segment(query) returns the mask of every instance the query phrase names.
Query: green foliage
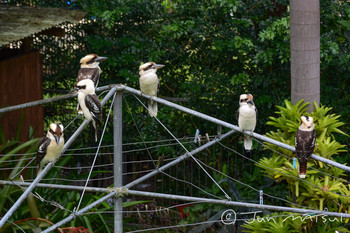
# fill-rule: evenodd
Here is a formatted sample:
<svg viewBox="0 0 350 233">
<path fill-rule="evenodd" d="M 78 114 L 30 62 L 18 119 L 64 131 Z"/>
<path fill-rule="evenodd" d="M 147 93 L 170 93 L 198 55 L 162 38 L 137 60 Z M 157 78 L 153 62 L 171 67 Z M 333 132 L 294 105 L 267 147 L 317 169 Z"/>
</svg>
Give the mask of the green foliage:
<svg viewBox="0 0 350 233">
<path fill-rule="evenodd" d="M 282 105 L 284 100 L 290 97 L 289 17 L 287 0 L 265 1 L 241 0 L 190 1 L 168 0 L 142 1 L 138 0 L 106 1 L 95 0 L 59 1 L 38 0 L 32 1 L 10 0 L 9 4 L 18 4 L 42 7 L 48 6 L 81 9 L 88 13 L 83 22 L 65 30 L 67 37 L 75 40 L 63 38 L 39 35 L 33 40 L 32 48 L 41 50 L 45 68 L 44 73 L 44 90 L 69 90 L 75 84 L 80 58 L 89 53 L 94 53 L 108 57 L 107 61 L 101 63 L 102 72 L 100 86 L 112 83 L 122 83 L 138 89 L 138 65 L 149 60 L 165 64 L 164 68 L 158 72 L 161 82 L 159 96 L 164 97 L 184 98 L 188 101 L 181 104 L 229 122 L 236 123 L 235 114 L 238 107 L 238 97 L 242 92 L 251 92 L 259 111 L 259 119 L 256 132 L 266 132 L 276 125 L 265 125 L 266 119 L 273 114 L 276 105 Z M 332 111 L 341 114 L 344 122 L 350 122 L 349 109 L 345 107 L 350 102 L 350 95 L 347 90 L 350 83 L 350 56 L 349 49 L 350 35 L 349 24 L 350 18 L 349 3 L 337 1 L 321 1 L 321 83 L 322 103 L 333 107 Z M 325 157 L 330 158 L 344 150 L 343 144 L 349 143 L 347 136 L 343 132 L 348 132 L 348 125 L 340 125 L 337 118 L 326 112 L 318 129 L 317 153 Z M 161 106 L 159 117 L 177 136 L 192 135 L 195 128 L 206 128 L 211 136 L 217 131 L 207 123 L 165 107 Z M 169 136 L 156 123 L 147 117 L 144 110 L 128 98 L 136 123 L 140 125 L 141 134 L 148 140 L 156 140 Z M 300 119 L 295 114 L 294 118 L 279 119 L 281 127 L 275 132 L 270 132 L 270 136 L 292 145 L 294 141 L 293 136 Z M 276 153 L 270 161 L 260 161 L 267 166 L 286 167 L 289 175 L 296 176 L 289 159 L 280 159 Z M 130 142 L 135 140 L 135 129 L 129 114 L 124 114 L 124 140 Z M 60 116 L 64 113 L 71 114 L 71 109 L 65 108 L 68 102 L 60 103 L 53 107 L 47 108 L 46 116 Z M 281 182 L 274 192 L 286 192 L 285 180 L 293 181 L 293 178 L 284 176 L 274 177 L 280 173 L 271 172 L 268 176 Z M 309 166 L 325 169 L 335 176 L 344 177 L 343 171 L 310 160 Z M 162 148 L 155 153 L 174 157 L 178 155 L 178 150 L 166 151 Z M 303 193 L 304 188 L 296 182 L 291 185 L 295 192 Z M 286 150 L 278 150 L 290 158 L 294 155 Z M 112 137 L 106 134 L 106 143 L 112 143 Z M 344 155 L 340 160 L 348 162 L 348 155 Z M 254 195 L 246 190 L 243 196 Z M 346 193 L 350 188 L 337 190 Z M 292 110 L 299 115 L 302 110 Z M 249 177 L 245 172 L 244 181 Z M 214 158 L 210 163 L 217 164 Z M 256 178 L 256 182 L 263 180 Z"/>
<path fill-rule="evenodd" d="M 298 170 L 293 168 L 291 160 L 295 155 L 291 152 L 273 145 L 266 143 L 265 147 L 274 151 L 270 158 L 266 157 L 260 158 L 258 166 L 262 168 L 267 176 L 279 183 L 287 182 L 291 195 L 289 199 L 300 205 L 322 210 L 327 207 L 328 211 L 349 213 L 350 207 L 349 186 L 345 185 L 346 179 L 343 179 L 346 175 L 344 170 L 330 166 L 319 161 L 309 160 L 307 174 L 305 180 L 300 180 L 298 176 Z M 271 117 L 267 124 L 274 127 L 276 131 L 270 131 L 267 136 L 278 141 L 294 146 L 296 132 L 300 124 L 300 116 L 307 115 L 314 117 L 315 128 L 317 136 L 315 149 L 314 153 L 318 155 L 332 160 L 334 156 L 347 151 L 343 145 L 336 141 L 335 134 L 341 134 L 347 136 L 340 128 L 345 124 L 339 121 L 340 116 L 329 112 L 333 109 L 323 106 L 319 106 L 315 103 L 315 110 L 310 114 L 306 112 L 308 103 L 303 103 L 303 99 L 293 106 L 288 100 L 285 100 L 285 106 L 276 106 L 278 110 L 275 117 Z M 264 232 L 299 232 L 303 229 L 311 229 L 314 221 L 306 221 L 296 225 L 294 221 L 290 223 L 290 219 L 281 224 L 282 217 L 278 217 L 273 221 L 254 221 L 243 226 L 251 232 L 257 232 L 257 229 L 264 229 Z M 318 232 L 328 232 L 335 229 L 343 229 L 344 222 L 334 221 L 326 224 L 327 226 L 323 228 L 317 225 Z"/>
</svg>

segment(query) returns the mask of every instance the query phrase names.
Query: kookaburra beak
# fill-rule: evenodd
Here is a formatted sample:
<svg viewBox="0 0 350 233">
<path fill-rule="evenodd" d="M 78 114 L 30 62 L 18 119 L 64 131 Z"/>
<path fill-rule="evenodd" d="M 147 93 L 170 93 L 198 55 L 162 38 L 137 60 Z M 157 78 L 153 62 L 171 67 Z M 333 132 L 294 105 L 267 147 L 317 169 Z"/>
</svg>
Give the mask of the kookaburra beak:
<svg viewBox="0 0 350 233">
<path fill-rule="evenodd" d="M 55 140 L 58 146 L 59 143 L 60 137 L 61 136 L 54 135 Z"/>
<path fill-rule="evenodd" d="M 159 69 L 165 66 L 166 65 L 159 64 L 155 64 L 151 67 L 154 69 Z"/>
<path fill-rule="evenodd" d="M 94 60 L 98 62 L 99 62 L 103 61 L 107 59 L 107 57 L 98 57 Z"/>
<path fill-rule="evenodd" d="M 77 92 L 78 90 L 79 92 L 79 88 L 76 88 L 72 90 L 67 94 L 72 94 Z"/>
</svg>

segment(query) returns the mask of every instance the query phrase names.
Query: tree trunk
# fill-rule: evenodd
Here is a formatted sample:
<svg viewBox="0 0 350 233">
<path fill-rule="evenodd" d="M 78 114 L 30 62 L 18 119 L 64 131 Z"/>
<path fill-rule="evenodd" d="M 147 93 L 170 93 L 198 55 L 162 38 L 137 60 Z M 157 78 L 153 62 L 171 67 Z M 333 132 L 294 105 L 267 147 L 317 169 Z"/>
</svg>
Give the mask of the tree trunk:
<svg viewBox="0 0 350 233">
<path fill-rule="evenodd" d="M 313 111 L 314 107 L 313 102 L 315 101 L 318 105 L 320 101 L 320 11 L 319 0 L 290 0 L 290 40 L 291 62 L 291 100 L 293 104 L 297 103 L 300 99 L 304 99 L 306 102 L 310 102 L 309 108 L 310 106 L 309 112 Z"/>
</svg>

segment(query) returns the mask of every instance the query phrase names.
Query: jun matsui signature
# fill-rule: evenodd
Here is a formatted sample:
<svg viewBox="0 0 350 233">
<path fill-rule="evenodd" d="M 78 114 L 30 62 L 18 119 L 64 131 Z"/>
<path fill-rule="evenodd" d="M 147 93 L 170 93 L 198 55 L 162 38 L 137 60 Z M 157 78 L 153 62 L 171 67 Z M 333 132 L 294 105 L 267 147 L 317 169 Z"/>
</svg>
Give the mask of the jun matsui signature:
<svg viewBox="0 0 350 233">
<path fill-rule="evenodd" d="M 295 221 L 299 220 L 303 222 L 306 220 L 314 221 L 316 222 L 320 221 L 324 223 L 328 221 L 332 222 L 337 221 L 337 222 L 341 222 L 343 221 L 342 214 L 340 218 L 340 219 L 336 217 L 332 218 L 326 215 L 322 214 L 317 215 L 315 214 L 304 214 L 302 215 L 290 215 L 285 217 L 282 222 L 283 224 L 286 220 L 290 219 L 293 221 Z M 221 216 L 221 222 L 226 225 L 234 225 L 237 219 L 237 215 L 236 212 L 232 209 L 228 209 L 223 212 Z M 253 221 L 262 222 L 267 222 L 272 221 L 276 224 L 276 221 L 274 217 L 267 217 L 257 218 L 257 213 L 261 213 L 263 211 L 255 211 L 257 212 L 252 212 L 240 213 L 240 215 L 247 214 L 254 214 L 254 215 L 253 219 L 248 220 L 244 220 L 245 222 L 249 224 L 255 222 Z"/>
</svg>

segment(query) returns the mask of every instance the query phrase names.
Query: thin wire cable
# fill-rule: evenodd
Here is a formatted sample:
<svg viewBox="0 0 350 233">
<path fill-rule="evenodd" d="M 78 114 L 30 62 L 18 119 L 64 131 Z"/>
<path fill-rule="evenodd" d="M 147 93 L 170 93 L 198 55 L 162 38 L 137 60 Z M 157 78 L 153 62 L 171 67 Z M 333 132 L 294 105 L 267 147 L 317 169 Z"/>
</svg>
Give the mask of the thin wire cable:
<svg viewBox="0 0 350 233">
<path fill-rule="evenodd" d="M 171 146 L 180 145 L 177 143 L 171 143 L 169 144 L 165 144 L 159 145 L 148 147 L 148 149 L 154 149 L 162 147 L 166 147 Z M 136 149 L 125 151 L 123 151 L 123 154 L 129 153 L 143 151 L 147 149 L 143 148 L 139 148 L 141 149 Z M 182 144 L 191 144 L 194 142 L 185 142 Z"/>
<path fill-rule="evenodd" d="M 158 169 L 158 165 L 156 165 L 155 161 L 149 150 L 149 146 L 148 148 L 145 142 L 144 144 L 145 150 L 146 150 L 156 170 L 158 170 L 160 173 L 165 175 L 171 178 L 172 179 L 188 184 L 189 184 L 203 192 L 208 195 L 219 199 L 223 199 L 219 197 L 208 192 L 196 185 L 192 183 L 185 180 L 180 179 L 172 176 Z M 137 125 L 127 101 L 125 97 L 123 98 L 126 104 L 128 110 L 130 114 L 133 121 L 134 125 L 137 130 L 140 137 L 143 142 L 144 142 L 144 140 L 140 130 L 139 129 Z"/>
<path fill-rule="evenodd" d="M 85 169 L 89 169 L 92 167 L 90 166 L 71 167 L 63 166 L 58 166 L 58 165 L 54 167 L 57 168 L 67 170 L 76 170 Z M 153 161 L 149 159 L 147 160 L 139 160 L 127 161 L 123 162 L 123 164 L 127 164 L 144 163 L 150 163 Z M 114 166 L 113 165 L 113 163 L 101 163 L 103 164 L 99 164 L 95 165 L 95 168 L 106 167 Z M 0 171 L 13 170 L 13 167 L 2 167 L 4 168 L 0 168 Z M 33 169 L 37 167 L 38 166 L 21 166 L 17 168 L 26 168 Z M 177 158 L 166 158 L 161 161 L 172 161 L 176 159 Z M 91 153 L 91 155 L 94 155 L 96 153 Z M 159 160 L 153 160 L 155 162 Z M 37 157 L 33 157 L 34 159 Z M 98 154 L 101 155 L 101 153 Z"/>
<path fill-rule="evenodd" d="M 211 221 L 207 221 L 195 223 L 185 224 L 170 226 L 161 227 L 145 229 L 132 231 L 126 232 L 129 233 L 133 233 L 149 231 L 156 231 L 161 230 L 174 228 L 187 227 L 199 225 L 209 223 L 219 223 L 222 221 L 220 220 L 213 220 Z"/>
<path fill-rule="evenodd" d="M 14 222 L 8 220 L 6 221 L 18 228 L 23 232 L 26 233 L 24 230 L 25 229 L 23 229 L 18 225 Z"/>
<path fill-rule="evenodd" d="M 215 184 L 224 194 L 227 199 L 230 200 L 231 200 L 230 196 L 227 194 L 215 180 L 201 165 L 197 160 L 187 149 L 171 132 L 158 118 L 154 116 L 152 112 L 149 111 L 162 127 L 177 141 L 186 152 L 198 165 L 206 174 Z M 135 94 L 132 95 L 141 103 L 141 104 L 145 109 L 149 110 Z"/>
<path fill-rule="evenodd" d="M 213 220 L 209 221 L 205 221 L 194 223 L 185 224 L 170 226 L 159 227 L 130 231 L 126 233 L 132 233 L 143 232 L 148 231 L 146 232 L 152 231 L 156 231 L 160 230 L 173 228 L 188 227 L 205 224 L 210 223 L 217 223 L 224 224 L 222 220 Z M 236 221 L 245 221 L 247 224 L 248 222 L 246 221 L 259 221 L 259 222 L 264 221 L 268 221 L 272 218 L 275 222 L 274 218 L 287 217 L 299 215 L 306 216 L 305 214 L 292 213 L 290 214 L 286 214 L 273 216 L 263 217 L 261 218 L 269 218 L 266 220 L 261 220 L 253 218 L 254 219 L 252 220 L 252 218 L 247 218 L 233 219 Z M 252 212 L 248 213 L 235 213 L 238 215 L 251 214 L 256 213 L 258 212 Z M 324 215 L 316 215 L 314 216 L 311 217 L 324 216 L 326 215 Z"/>
<path fill-rule="evenodd" d="M 150 149 L 154 149 L 162 147 L 173 146 L 180 145 L 177 143 L 167 143 L 169 144 L 154 145 L 156 146 L 147 147 Z M 123 153 L 124 154 L 135 152 L 145 151 L 145 148 L 140 148 L 138 149 L 124 150 Z M 73 155 L 78 156 L 92 155 L 95 153 L 87 152 L 85 153 L 76 153 Z M 106 153 L 101 153 L 99 154 L 107 155 L 111 155 L 114 153 L 110 152 L 104 152 Z M 183 142 L 183 144 L 190 144 L 194 143 L 190 141 L 188 142 Z M 81 150 L 85 150 L 87 148 L 85 148 Z M 92 149 L 94 149 L 93 147 Z"/>
<path fill-rule="evenodd" d="M 72 123 L 81 116 L 81 114 L 77 114 L 77 115 L 69 124 L 65 126 L 64 130 L 67 130 Z"/>
<path fill-rule="evenodd" d="M 78 180 L 74 179 L 56 178 L 49 178 L 45 179 L 45 178 L 41 180 L 46 181 L 59 181 L 76 182 L 86 182 L 86 179 L 82 179 Z M 107 176 L 109 177 L 97 178 L 93 178 L 88 181 L 101 181 L 111 179 L 114 177 L 112 176 Z M 32 179 L 27 179 L 26 181 L 30 182 L 31 181 L 35 181 Z"/>
<path fill-rule="evenodd" d="M 254 138 L 253 138 L 254 140 L 263 146 L 276 153 L 290 160 L 292 160 L 292 158 L 276 150 L 275 150 L 267 145 L 268 144 L 265 144 L 258 140 Z M 334 176 L 326 172 L 324 172 L 313 167 L 308 167 L 312 170 L 315 170 L 319 172 L 320 173 L 324 174 L 336 179 L 340 180 L 345 183 L 350 184 L 346 179 L 339 177 Z"/>
<path fill-rule="evenodd" d="M 25 168 L 27 168 L 36 158 L 37 157 L 33 157 L 31 161 L 28 163 L 18 172 L 12 177 L 10 178 L 13 183 L 13 181 Z"/>
<path fill-rule="evenodd" d="M 270 170 L 272 170 L 285 175 L 292 178 L 302 181 L 311 185 L 315 187 L 321 189 L 319 190 L 328 192 L 341 196 L 346 197 L 350 197 L 350 195 L 345 195 L 333 192 L 333 191 L 325 189 L 326 188 L 320 187 L 304 179 L 298 178 L 300 177 L 293 176 L 288 174 L 266 166 L 252 159 L 247 157 L 240 153 L 224 145 L 220 142 L 218 142 L 218 144 L 227 149 L 239 155 L 244 158 L 253 162 L 259 165 L 260 166 Z"/>
<path fill-rule="evenodd" d="M 202 161 L 199 158 L 198 161 L 202 163 L 205 166 L 222 175 L 223 175 L 229 179 L 231 179 L 231 180 L 241 184 L 259 193 L 260 190 L 259 190 L 255 188 L 250 185 L 240 181 L 222 172 L 206 164 Z M 285 199 L 268 194 L 265 192 L 262 194 L 271 198 L 283 201 L 295 206 L 302 207 L 314 210 L 316 210 L 316 209 L 306 206 L 300 205 L 296 203 L 294 203 Z"/>
<path fill-rule="evenodd" d="M 61 205 L 55 201 L 49 201 L 40 196 L 37 192 L 33 193 L 33 192 L 29 194 L 33 196 L 42 202 L 45 202 L 49 204 L 50 205 L 60 208 L 62 210 L 67 211 L 71 213 L 73 212 L 65 208 Z M 13 182 L 13 181 L 12 179 L 12 183 L 16 186 L 20 188 L 23 192 L 27 189 L 26 188 L 21 186 L 18 184 Z M 22 182 L 24 182 L 22 175 L 21 178 Z"/>
<path fill-rule="evenodd" d="M 152 172 L 156 170 L 154 169 L 150 169 L 148 170 L 136 171 L 132 172 L 122 173 L 122 175 L 127 175 L 138 174 Z"/>
<path fill-rule="evenodd" d="M 11 157 L 12 156 L 27 155 L 33 155 L 37 153 L 35 152 L 31 152 L 33 153 L 25 153 L 11 154 L 0 154 L 0 157 L 6 156 Z"/>
<path fill-rule="evenodd" d="M 13 183 L 14 178 L 15 178 L 25 169 L 36 159 L 36 156 L 34 156 L 24 167 L 11 178 L 10 178 Z M 28 160 L 31 158 L 28 158 L 24 159 L 12 160 L 2 161 L 5 162 L 10 162 L 19 161 Z M 65 129 L 67 129 L 69 125 L 75 121 L 80 115 L 79 113 L 68 125 Z M 30 154 L 32 154 L 31 152 Z M 33 154 L 35 154 L 34 152 Z M 0 170 L 2 170 L 1 168 Z"/>
<path fill-rule="evenodd" d="M 7 167 L 3 168 L 0 168 L 0 171 L 12 170 L 15 168 L 11 167 Z M 27 166 L 27 168 L 33 169 L 37 167 L 35 166 Z M 25 166 L 20 166 L 22 167 L 17 167 L 20 168 L 25 168 Z"/>
<path fill-rule="evenodd" d="M 156 143 L 165 142 L 176 141 L 176 139 L 172 139 L 174 138 L 170 139 L 159 140 L 149 141 L 145 141 L 146 144 Z M 80 150 L 95 149 L 98 147 L 96 146 L 91 146 L 93 147 L 75 148 L 68 149 L 65 151 L 75 151 Z M 141 142 L 136 142 L 124 143 L 121 145 L 125 146 L 141 144 L 143 144 L 142 140 Z M 187 137 L 185 138 L 176 138 L 181 141 L 188 140 L 189 142 L 187 143 L 190 143 L 192 139 L 192 142 L 194 137 Z M 111 148 L 114 146 L 112 145 L 101 145 L 100 149 L 101 148 Z M 209 138 L 214 138 L 217 136 L 215 135 L 211 135 L 213 136 L 209 136 Z M 25 154 L 12 154 L 15 155 L 27 155 Z M 5 155 L 4 155 L 0 154 L 0 156 L 7 156 Z M 30 154 L 36 154 L 34 153 L 27 153 Z M 123 152 L 124 154 L 124 151 Z"/>
<path fill-rule="evenodd" d="M 99 147 L 98 147 L 92 164 L 88 177 L 86 181 L 85 186 L 83 190 L 82 194 L 77 207 L 76 210 L 77 211 L 78 211 L 84 195 L 85 193 L 86 188 L 90 178 L 94 165 L 96 161 L 99 150 Z M 108 115 L 106 119 L 103 131 L 101 135 L 100 141 L 99 142 L 99 146 L 101 145 L 105 131 L 106 127 L 107 126 L 111 111 L 115 98 L 116 93 L 114 93 L 113 100 L 112 99 Z"/>
<path fill-rule="evenodd" d="M 105 93 L 110 91 L 108 90 L 110 89 L 106 90 L 100 93 L 98 96 L 99 97 Z"/>
<path fill-rule="evenodd" d="M 117 212 L 126 213 L 124 214 L 133 213 L 147 213 L 162 212 L 167 211 L 171 209 L 184 206 L 188 206 L 198 204 L 205 203 L 207 202 L 201 201 L 198 201 L 194 202 L 188 202 L 167 207 L 161 207 L 157 209 L 151 210 L 140 210 L 126 211 L 128 210 L 117 211 Z M 110 213 L 112 214 L 116 212 L 114 210 L 110 210 L 112 211 L 104 211 L 88 212 L 81 214 L 84 215 L 94 214 L 101 213 Z M 148 203 L 143 203 L 146 204 Z M 135 206 L 134 208 L 136 208 Z"/>
<path fill-rule="evenodd" d="M 6 163 L 13 162 L 24 161 L 32 159 L 34 157 L 30 157 L 28 158 L 24 158 L 12 160 L 0 161 L 0 163 Z"/>
<path fill-rule="evenodd" d="M 215 197 L 215 198 L 223 200 L 224 199 L 208 192 L 196 185 L 188 181 L 177 178 L 170 175 L 162 171 L 160 171 L 160 173 L 165 175 L 171 178 L 172 179 L 177 180 L 177 181 L 185 183 L 190 185 L 198 189 L 204 193 L 209 196 Z"/>
</svg>

